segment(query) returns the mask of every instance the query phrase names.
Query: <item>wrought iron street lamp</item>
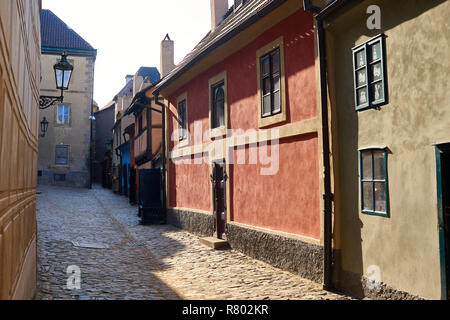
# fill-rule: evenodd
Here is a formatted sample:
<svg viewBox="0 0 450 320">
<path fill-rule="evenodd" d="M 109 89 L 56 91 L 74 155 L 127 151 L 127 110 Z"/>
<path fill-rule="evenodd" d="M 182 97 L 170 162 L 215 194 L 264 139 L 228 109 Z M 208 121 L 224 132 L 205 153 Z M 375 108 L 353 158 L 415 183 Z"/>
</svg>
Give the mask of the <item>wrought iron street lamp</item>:
<svg viewBox="0 0 450 320">
<path fill-rule="evenodd" d="M 45 116 L 42 121 L 40 123 L 41 133 L 42 131 L 41 137 L 45 137 L 46 131 L 47 133 L 49 123 L 46 118 Z"/>
<path fill-rule="evenodd" d="M 57 102 L 63 102 L 64 98 L 63 93 L 66 90 L 68 90 L 70 81 L 74 67 L 67 61 L 67 54 L 64 52 L 61 57 L 61 59 L 58 63 L 54 65 L 55 78 L 56 82 L 56 88 L 61 91 L 61 95 L 56 97 L 57 96 L 40 96 L 40 109 L 47 109 L 53 105 Z"/>
</svg>

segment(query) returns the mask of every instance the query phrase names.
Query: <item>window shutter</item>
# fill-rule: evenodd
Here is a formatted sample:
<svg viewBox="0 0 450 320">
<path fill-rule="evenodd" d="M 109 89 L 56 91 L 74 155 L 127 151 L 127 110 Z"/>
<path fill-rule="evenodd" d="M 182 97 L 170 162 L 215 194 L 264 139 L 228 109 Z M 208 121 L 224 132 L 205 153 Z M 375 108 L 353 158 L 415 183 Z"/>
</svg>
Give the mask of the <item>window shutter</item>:
<svg viewBox="0 0 450 320">
<path fill-rule="evenodd" d="M 353 62 L 354 84 L 355 106 L 357 111 L 379 107 L 388 103 L 387 81 L 385 59 L 385 36 L 382 34 L 367 42 L 352 49 Z"/>
</svg>

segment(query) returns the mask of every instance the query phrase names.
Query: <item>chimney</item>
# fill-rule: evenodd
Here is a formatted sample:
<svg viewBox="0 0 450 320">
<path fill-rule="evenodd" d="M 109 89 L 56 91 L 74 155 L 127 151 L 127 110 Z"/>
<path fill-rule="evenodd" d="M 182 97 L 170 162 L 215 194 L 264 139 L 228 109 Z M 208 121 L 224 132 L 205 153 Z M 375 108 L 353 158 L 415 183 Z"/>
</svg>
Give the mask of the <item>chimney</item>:
<svg viewBox="0 0 450 320">
<path fill-rule="evenodd" d="M 222 22 L 223 18 L 223 16 L 227 13 L 228 9 L 228 0 L 210 0 L 211 2 L 211 29 L 212 31 Z"/>
<path fill-rule="evenodd" d="M 161 58 L 160 65 L 161 73 L 161 77 L 164 77 L 168 74 L 175 68 L 174 59 L 174 41 L 171 40 L 168 34 L 167 34 L 163 41 L 161 43 Z"/>
<path fill-rule="evenodd" d="M 131 81 L 132 80 L 134 76 L 132 75 L 126 75 L 125 79 L 126 77 L 126 84 L 128 84 L 130 80 Z"/>
</svg>

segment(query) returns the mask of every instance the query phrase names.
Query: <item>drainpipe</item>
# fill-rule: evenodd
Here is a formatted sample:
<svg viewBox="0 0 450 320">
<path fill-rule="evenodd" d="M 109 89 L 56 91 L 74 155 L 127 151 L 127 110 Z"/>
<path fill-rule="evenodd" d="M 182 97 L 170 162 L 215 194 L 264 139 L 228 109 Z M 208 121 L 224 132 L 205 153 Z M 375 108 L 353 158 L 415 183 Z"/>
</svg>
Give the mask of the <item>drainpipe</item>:
<svg viewBox="0 0 450 320">
<path fill-rule="evenodd" d="M 323 155 L 324 173 L 324 193 L 323 197 L 324 201 L 324 277 L 324 289 L 329 290 L 333 287 L 332 280 L 333 253 L 332 244 L 332 209 L 333 195 L 331 191 L 330 155 L 329 121 L 328 116 L 327 76 L 325 34 L 323 25 L 323 21 L 316 16 L 315 20 L 318 34 L 318 45 L 320 65 L 320 80 L 321 102 L 322 124 Z M 310 0 L 304 0 L 304 9 L 315 14 L 321 13 L 322 9 L 318 7 L 311 5 Z"/>
<path fill-rule="evenodd" d="M 94 158 L 93 159 L 94 153 L 94 145 L 95 147 L 93 132 L 93 127 L 95 118 L 93 108 L 93 103 L 91 100 L 91 113 L 89 117 L 90 123 L 90 144 L 89 159 L 90 157 L 89 166 L 89 189 L 92 189 L 93 181 L 93 170 L 94 170 L 93 166 Z"/>
<path fill-rule="evenodd" d="M 166 124 L 165 125 L 166 119 L 166 108 L 165 104 L 160 102 L 159 99 L 159 95 L 158 93 L 154 93 L 155 99 L 155 103 L 160 106 L 161 106 L 162 110 L 162 150 L 162 165 L 163 175 L 162 179 L 163 187 L 163 214 L 166 220 L 167 214 L 167 206 L 166 201 L 167 203 L 166 184 L 166 174 L 167 170 L 166 165 Z"/>
</svg>

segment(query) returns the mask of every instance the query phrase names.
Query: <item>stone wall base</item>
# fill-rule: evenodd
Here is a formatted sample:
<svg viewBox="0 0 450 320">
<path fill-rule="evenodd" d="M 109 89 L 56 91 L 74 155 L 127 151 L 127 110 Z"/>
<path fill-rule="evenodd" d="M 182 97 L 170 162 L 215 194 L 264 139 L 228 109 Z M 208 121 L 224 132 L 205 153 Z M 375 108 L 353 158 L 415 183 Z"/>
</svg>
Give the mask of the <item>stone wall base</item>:
<svg viewBox="0 0 450 320">
<path fill-rule="evenodd" d="M 174 209 L 167 209 L 167 223 L 172 225 L 176 227 L 187 231 L 196 235 L 200 237 L 208 237 L 213 235 L 214 227 L 214 220 L 212 215 L 204 214 L 196 212 Z"/>
<path fill-rule="evenodd" d="M 283 236 L 250 229 L 232 224 L 227 224 L 227 239 L 231 247 L 251 257 L 265 262 L 278 268 L 292 272 L 299 275 L 304 278 L 320 283 L 323 281 L 323 247 L 318 245 L 310 244 L 299 240 L 288 238 Z"/>
<path fill-rule="evenodd" d="M 227 239 L 229 244 L 232 249 L 239 251 L 251 257 L 262 261 L 281 269 L 289 271 L 299 275 L 304 278 L 320 283 L 323 281 L 323 246 L 316 245 L 278 235 L 255 230 L 232 224 L 227 224 Z M 168 209 L 167 220 L 168 223 L 182 229 L 201 237 L 207 237 L 212 236 L 214 229 L 214 220 L 212 215 L 210 215 L 183 210 L 173 209 Z"/>
<path fill-rule="evenodd" d="M 359 274 L 345 270 L 341 270 L 340 275 L 340 283 L 337 289 L 344 293 L 348 294 L 361 299 L 367 298 L 375 300 L 425 300 L 422 298 L 394 288 L 384 283 L 374 283 L 369 279 Z"/>
<path fill-rule="evenodd" d="M 45 185 L 66 187 L 83 188 L 89 188 L 89 172 L 62 171 L 58 171 L 42 171 L 40 176 L 38 178 L 38 184 Z M 54 175 L 64 175 L 64 180 L 58 180 Z"/>
</svg>

